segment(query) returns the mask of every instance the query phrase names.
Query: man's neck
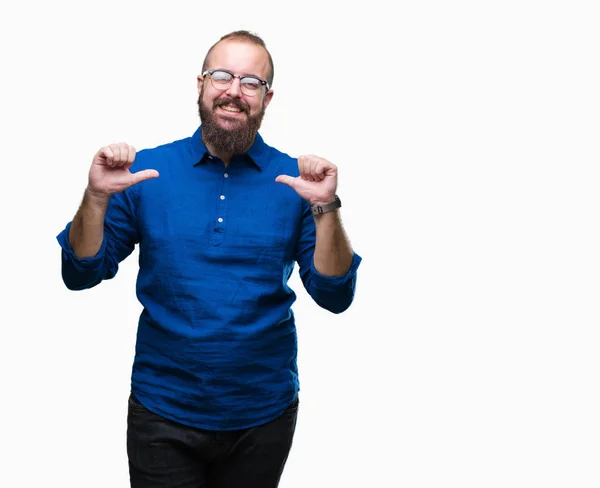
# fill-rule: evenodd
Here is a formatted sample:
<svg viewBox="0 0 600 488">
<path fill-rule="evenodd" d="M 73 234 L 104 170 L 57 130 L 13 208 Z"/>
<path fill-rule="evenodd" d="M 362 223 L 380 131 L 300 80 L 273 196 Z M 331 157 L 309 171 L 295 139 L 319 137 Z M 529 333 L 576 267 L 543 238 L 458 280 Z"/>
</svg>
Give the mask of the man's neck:
<svg viewBox="0 0 600 488">
<path fill-rule="evenodd" d="M 226 153 L 218 151 L 211 146 L 213 145 L 208 144 L 206 145 L 208 150 L 211 155 L 217 157 L 222 160 L 225 166 L 226 168 L 230 162 L 235 155 L 236 154 L 230 153 Z"/>
<path fill-rule="evenodd" d="M 210 154 L 211 155 L 217 157 L 222 160 L 226 168 L 231 161 L 238 153 L 233 153 L 216 150 L 213 145 L 205 142 L 205 144 Z M 252 143 L 250 146 L 245 149 L 242 153 L 246 152 L 252 147 Z"/>
</svg>

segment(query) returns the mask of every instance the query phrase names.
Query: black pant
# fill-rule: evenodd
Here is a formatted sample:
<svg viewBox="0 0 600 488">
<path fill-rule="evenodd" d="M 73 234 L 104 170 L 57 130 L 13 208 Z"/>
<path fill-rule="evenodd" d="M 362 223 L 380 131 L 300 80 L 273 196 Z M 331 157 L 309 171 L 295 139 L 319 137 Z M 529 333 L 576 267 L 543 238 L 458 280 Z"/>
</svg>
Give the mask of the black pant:
<svg viewBox="0 0 600 488">
<path fill-rule="evenodd" d="M 276 488 L 291 448 L 295 428 L 299 401 L 297 397 L 281 416 L 266 424 L 248 429 L 232 431 L 212 431 L 193 428 L 168 420 L 149 411 L 132 394 L 129 399 L 127 437 L 130 479 L 132 488 Z"/>
</svg>

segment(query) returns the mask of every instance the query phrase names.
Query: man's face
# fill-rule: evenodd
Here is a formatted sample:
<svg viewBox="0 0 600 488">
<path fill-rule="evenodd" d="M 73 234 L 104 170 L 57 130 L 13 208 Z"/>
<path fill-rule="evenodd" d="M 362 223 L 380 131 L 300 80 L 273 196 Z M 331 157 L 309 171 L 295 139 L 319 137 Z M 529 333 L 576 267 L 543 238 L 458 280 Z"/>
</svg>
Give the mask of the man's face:
<svg viewBox="0 0 600 488">
<path fill-rule="evenodd" d="M 198 76 L 199 101 L 198 101 L 204 141 L 219 151 L 232 154 L 238 154 L 249 149 L 261 124 L 266 109 L 273 95 L 273 91 L 267 91 L 264 86 L 252 96 L 242 91 L 239 78 L 234 78 L 230 86 L 226 88 L 218 88 L 213 85 L 210 74 L 205 77 Z M 224 69 L 236 75 L 251 75 L 266 81 L 269 74 L 269 64 L 267 52 L 260 46 L 248 42 L 227 40 L 217 44 L 209 55 L 208 69 Z"/>
</svg>

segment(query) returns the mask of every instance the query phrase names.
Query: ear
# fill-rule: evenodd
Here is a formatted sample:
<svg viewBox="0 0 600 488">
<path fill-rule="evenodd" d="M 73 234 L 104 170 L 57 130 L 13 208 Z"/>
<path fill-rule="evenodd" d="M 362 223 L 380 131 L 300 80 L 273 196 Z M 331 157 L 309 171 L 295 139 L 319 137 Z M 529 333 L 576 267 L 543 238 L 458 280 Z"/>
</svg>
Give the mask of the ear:
<svg viewBox="0 0 600 488">
<path fill-rule="evenodd" d="M 266 109 L 270 102 L 274 94 L 273 90 L 269 90 L 266 94 L 263 101 L 263 108 Z"/>
<path fill-rule="evenodd" d="M 197 78 L 197 84 L 198 94 L 200 94 L 201 90 L 203 85 L 204 79 L 201 75 L 198 75 Z"/>
</svg>

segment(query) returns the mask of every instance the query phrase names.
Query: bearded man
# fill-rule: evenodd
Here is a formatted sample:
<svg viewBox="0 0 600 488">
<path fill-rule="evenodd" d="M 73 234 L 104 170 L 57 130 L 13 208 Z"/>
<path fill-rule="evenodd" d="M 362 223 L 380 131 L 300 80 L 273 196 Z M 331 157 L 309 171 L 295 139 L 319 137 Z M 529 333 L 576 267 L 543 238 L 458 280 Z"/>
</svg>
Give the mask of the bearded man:
<svg viewBox="0 0 600 488">
<path fill-rule="evenodd" d="M 336 314 L 345 311 L 353 301 L 360 257 L 353 251 L 341 222 L 341 202 L 336 193 L 338 167 L 318 156 L 291 157 L 266 144 L 258 131 L 273 94 L 274 63 L 262 39 L 246 30 L 226 34 L 208 50 L 198 81 L 200 126 L 191 137 L 139 152 L 126 143 L 106 145 L 94 155 L 83 200 L 74 218 L 57 237 L 61 248 L 63 281 L 70 290 L 87 289 L 115 276 L 119 264 L 139 245 L 139 271 L 135 290 L 143 309 L 139 319 L 129 401 L 127 439 L 131 487 L 277 488 L 292 445 L 299 405 L 296 325 L 291 307 L 297 295 L 286 285 L 297 262 L 304 289 L 318 305 Z"/>
</svg>

